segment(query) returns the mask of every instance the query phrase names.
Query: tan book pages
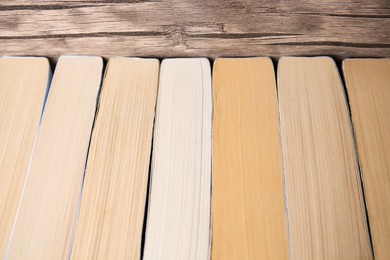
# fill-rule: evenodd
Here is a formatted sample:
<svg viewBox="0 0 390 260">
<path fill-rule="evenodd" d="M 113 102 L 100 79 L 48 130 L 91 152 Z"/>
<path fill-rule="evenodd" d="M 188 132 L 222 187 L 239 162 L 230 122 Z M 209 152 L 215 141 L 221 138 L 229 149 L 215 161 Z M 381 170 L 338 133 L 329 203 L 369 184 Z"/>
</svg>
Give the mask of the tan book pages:
<svg viewBox="0 0 390 260">
<path fill-rule="evenodd" d="M 358 167 L 351 126 L 345 95 L 336 66 L 333 60 L 327 57 L 307 58 L 284 57 L 280 59 L 278 67 L 278 85 L 280 120 L 287 203 L 289 220 L 290 242 L 292 259 L 371 259 L 371 252 Z"/>
<path fill-rule="evenodd" d="M 7 58 L 0 58 L 0 257 L 4 256 L 22 193 L 34 144 L 43 107 L 49 79 L 51 75 L 49 64 L 47 58 L 22 58 L 11 57 Z"/>
<path fill-rule="evenodd" d="M 213 125 L 213 164 L 212 215 L 212 259 L 289 259 L 288 242 L 287 216 L 285 211 L 280 138 L 279 132 L 275 75 L 272 62 L 269 58 L 251 58 L 249 59 L 217 59 L 214 64 L 213 81 L 213 98 L 214 102 Z"/>
<path fill-rule="evenodd" d="M 111 58 L 108 64 L 100 96 L 99 108 L 93 132 L 85 176 L 80 212 L 72 254 L 72 259 L 140 259 L 140 253 L 147 189 L 153 125 L 158 83 L 159 61 L 154 59 Z"/>
<path fill-rule="evenodd" d="M 375 257 L 377 259 L 390 259 L 390 59 L 352 59 L 350 60 L 344 60 L 343 66 L 344 72 L 351 110 L 353 124 L 355 131 L 357 147 L 360 163 L 367 208 L 370 225 Z"/>
<path fill-rule="evenodd" d="M 210 231 L 211 148 L 211 121 L 212 111 L 211 88 L 211 76 L 209 60 L 202 58 L 196 59 L 167 59 L 163 61 L 161 67 L 154 136 L 149 203 L 149 208 L 147 219 L 144 259 L 187 259 L 209 259 Z"/>
<path fill-rule="evenodd" d="M 41 122 L 40 129 L 19 211 L 6 255 L 7 259 L 68 259 L 72 242 L 77 209 L 92 126 L 94 119 L 97 97 L 100 84 L 102 68 L 102 59 L 97 57 L 61 57 L 58 61 Z"/>
</svg>

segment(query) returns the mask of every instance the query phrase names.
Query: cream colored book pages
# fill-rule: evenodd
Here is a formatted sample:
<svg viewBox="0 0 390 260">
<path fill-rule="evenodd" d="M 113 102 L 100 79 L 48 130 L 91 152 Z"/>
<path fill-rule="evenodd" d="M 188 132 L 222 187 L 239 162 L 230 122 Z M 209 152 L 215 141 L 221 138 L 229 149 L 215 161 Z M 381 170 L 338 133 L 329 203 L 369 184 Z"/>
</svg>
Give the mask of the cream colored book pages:
<svg viewBox="0 0 390 260">
<path fill-rule="evenodd" d="M 349 115 L 344 91 L 334 61 L 329 57 L 306 58 L 285 57 L 280 59 L 278 67 L 278 85 L 280 120 L 285 181 L 289 221 L 290 241 L 292 259 L 371 259 L 371 252 L 360 180 Z"/>
<path fill-rule="evenodd" d="M 357 147 L 360 163 L 367 208 L 371 231 L 371 235 L 376 259 L 390 259 L 390 59 L 353 59 L 345 60 L 343 64 L 347 90 L 351 109 L 352 119 L 355 131 Z"/>
<path fill-rule="evenodd" d="M 0 58 L 0 257 L 4 256 L 21 196 L 27 173 L 30 159 L 33 149 L 43 106 L 48 83 L 50 76 L 50 67 L 47 58 L 13 58 Z"/>
<path fill-rule="evenodd" d="M 93 124 L 102 69 L 102 59 L 97 57 L 60 57 L 56 68 L 43 115 L 39 133 L 28 175 L 27 181 L 17 218 L 7 251 L 6 259 L 68 259 L 72 242 L 77 209 L 92 126 Z"/>
<path fill-rule="evenodd" d="M 212 259 L 289 259 L 288 242 L 287 216 L 285 210 L 281 151 L 278 118 L 278 112 L 275 76 L 272 61 L 268 58 L 251 58 L 249 59 L 217 59 L 214 65 L 213 80 L 213 98 L 214 102 L 213 123 L 213 163 L 212 224 Z"/>
<path fill-rule="evenodd" d="M 149 204 L 149 209 L 147 217 L 146 238 L 144 252 L 144 259 L 209 259 L 210 233 L 211 146 L 211 119 L 212 113 L 210 64 L 207 59 L 199 59 L 167 59 L 162 62 L 161 69 L 154 135 Z"/>
<path fill-rule="evenodd" d="M 152 134 L 158 83 L 159 61 L 155 59 L 143 59 L 113 58 L 109 60 L 101 93 L 98 113 L 92 136 L 91 147 L 89 153 L 82 197 L 81 207 L 72 254 L 72 259 L 140 259 L 140 253 L 148 179 L 150 155 L 152 142 Z"/>
</svg>

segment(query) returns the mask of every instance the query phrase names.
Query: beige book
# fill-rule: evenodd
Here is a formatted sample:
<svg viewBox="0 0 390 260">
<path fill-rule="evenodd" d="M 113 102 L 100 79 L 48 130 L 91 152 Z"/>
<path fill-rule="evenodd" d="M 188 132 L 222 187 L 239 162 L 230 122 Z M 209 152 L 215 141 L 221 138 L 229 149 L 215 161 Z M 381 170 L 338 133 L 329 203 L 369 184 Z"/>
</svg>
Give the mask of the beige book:
<svg viewBox="0 0 390 260">
<path fill-rule="evenodd" d="M 201 58 L 193 59 L 167 59 L 163 61 L 161 67 L 154 136 L 149 203 L 149 209 L 147 217 L 146 238 L 144 252 L 144 259 L 209 259 L 210 233 L 211 145 L 211 120 L 212 112 L 210 64 L 207 59 Z"/>
<path fill-rule="evenodd" d="M 97 57 L 60 57 L 55 72 L 46 103 L 39 132 L 20 207 L 6 254 L 6 259 L 68 259 L 72 242 L 77 209 L 92 126 L 94 118 L 99 87 L 101 78 L 102 66 L 102 59 Z"/>
<path fill-rule="evenodd" d="M 47 58 L 4 57 L 0 59 L 0 258 L 4 256 L 23 189 L 36 136 L 44 103 L 47 88 L 51 75 L 50 67 Z"/>
<path fill-rule="evenodd" d="M 390 259 L 390 59 L 349 59 L 343 61 L 343 66 L 344 72 L 351 110 L 352 120 L 354 126 L 358 153 L 360 161 L 361 171 L 370 226 L 375 258 L 378 259 Z"/>
<path fill-rule="evenodd" d="M 158 83 L 159 61 L 154 59 L 111 58 L 108 64 L 100 96 L 99 108 L 91 142 L 82 194 L 81 208 L 76 230 L 76 234 L 72 254 L 72 259 L 139 259 L 140 255 L 146 198 L 153 125 Z"/>
<path fill-rule="evenodd" d="M 287 217 L 285 210 L 280 139 L 279 132 L 275 75 L 272 62 L 269 58 L 250 58 L 248 59 L 217 59 L 214 64 L 213 79 L 213 96 L 214 102 L 213 125 L 213 160 L 212 219 L 212 259 L 289 259 Z"/>
<path fill-rule="evenodd" d="M 284 57 L 279 60 L 278 71 L 278 85 L 280 120 L 284 169 L 290 237 L 291 255 L 292 259 L 368 259 L 372 257 L 363 201 L 362 191 L 351 126 L 345 95 L 336 66 L 333 60 L 327 57 L 303 58 Z"/>
</svg>

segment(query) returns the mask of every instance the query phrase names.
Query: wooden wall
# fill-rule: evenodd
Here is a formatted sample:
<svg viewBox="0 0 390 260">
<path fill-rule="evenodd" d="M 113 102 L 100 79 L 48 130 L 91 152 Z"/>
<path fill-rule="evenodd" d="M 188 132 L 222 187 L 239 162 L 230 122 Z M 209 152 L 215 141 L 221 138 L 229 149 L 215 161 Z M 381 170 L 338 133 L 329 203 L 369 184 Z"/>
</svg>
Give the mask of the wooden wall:
<svg viewBox="0 0 390 260">
<path fill-rule="evenodd" d="M 233 0 L 202 0 L 132 1 L 116 0 L 26 1 L 1 0 L 0 5 L 0 55 L 24 55 L 45 56 L 53 58 L 66 54 L 99 55 L 105 57 L 118 56 L 165 57 L 203 56 L 212 58 L 234 56 L 270 56 L 275 58 L 285 55 L 329 55 L 339 60 L 346 57 L 390 57 L 390 0 L 371 0 L 296 1 L 280 0 L 241 1 Z"/>
</svg>

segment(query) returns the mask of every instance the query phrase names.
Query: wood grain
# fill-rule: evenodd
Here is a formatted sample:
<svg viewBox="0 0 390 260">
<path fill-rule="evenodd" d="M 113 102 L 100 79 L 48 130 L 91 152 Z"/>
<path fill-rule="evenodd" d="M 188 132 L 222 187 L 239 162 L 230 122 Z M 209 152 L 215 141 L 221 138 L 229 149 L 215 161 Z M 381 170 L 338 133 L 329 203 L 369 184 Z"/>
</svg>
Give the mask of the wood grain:
<svg viewBox="0 0 390 260">
<path fill-rule="evenodd" d="M 0 257 L 4 256 L 20 200 L 28 169 L 30 160 L 34 145 L 43 108 L 46 92 L 51 75 L 48 59 L 42 58 L 1 58 L 0 61 Z"/>
<path fill-rule="evenodd" d="M 206 58 L 196 59 L 166 59 L 162 61 L 161 67 L 153 144 L 149 204 L 147 219 L 144 255 L 143 259 L 147 260 L 162 259 L 209 259 L 211 238 L 210 233 L 211 161 L 211 123 L 212 117 L 211 78 L 210 63 Z"/>
<path fill-rule="evenodd" d="M 282 171 L 282 159 L 279 132 L 275 76 L 272 61 L 268 58 L 258 58 L 254 59 L 217 59 L 214 65 L 213 80 L 214 113 L 213 118 L 213 171 L 212 216 L 212 259 L 289 259 L 287 220 L 284 201 L 284 195 Z"/>
<path fill-rule="evenodd" d="M 352 121 L 354 126 L 364 188 L 368 214 L 369 218 L 373 245 L 376 259 L 390 259 L 390 150 L 390 59 L 384 59 L 380 60 L 372 59 L 348 59 L 343 62 L 343 67 L 352 115 Z"/>
<path fill-rule="evenodd" d="M 357 161 L 349 115 L 344 92 L 334 61 L 328 57 L 306 58 L 284 58 L 279 61 L 278 70 L 278 88 L 283 160 L 290 234 L 291 255 L 292 259 L 368 259 L 372 257 Z"/>
<path fill-rule="evenodd" d="M 76 210 L 78 205 L 91 131 L 95 115 L 96 103 L 101 78 L 102 66 L 102 59 L 97 57 L 60 57 L 55 71 L 45 107 L 39 132 L 20 207 L 5 259 L 68 259 L 72 243 L 76 216 Z"/>
<path fill-rule="evenodd" d="M 145 206 L 148 181 L 150 154 L 152 143 L 152 132 L 157 93 L 159 61 L 155 59 L 143 59 L 111 58 L 108 64 L 100 97 L 99 108 L 94 128 L 87 164 L 80 212 L 72 254 L 72 259 L 139 259 L 140 255 Z"/>
<path fill-rule="evenodd" d="M 267 56 L 278 57 L 282 55 L 331 55 L 337 58 L 352 57 L 379 57 L 390 56 L 390 1 L 384 0 L 367 1 L 363 0 L 321 1 L 273 1 L 269 0 L 253 1 L 228 0 L 208 1 L 173 0 L 161 1 L 118 1 L 114 0 L 96 1 L 79 0 L 67 1 L 22 1 L 2 0 L 0 6 L 0 55 L 38 55 L 56 57 L 62 54 L 73 54 L 96 55 L 107 57 L 112 56 L 174 57 L 181 56 L 207 56 L 213 58 L 223 56 Z"/>
</svg>

